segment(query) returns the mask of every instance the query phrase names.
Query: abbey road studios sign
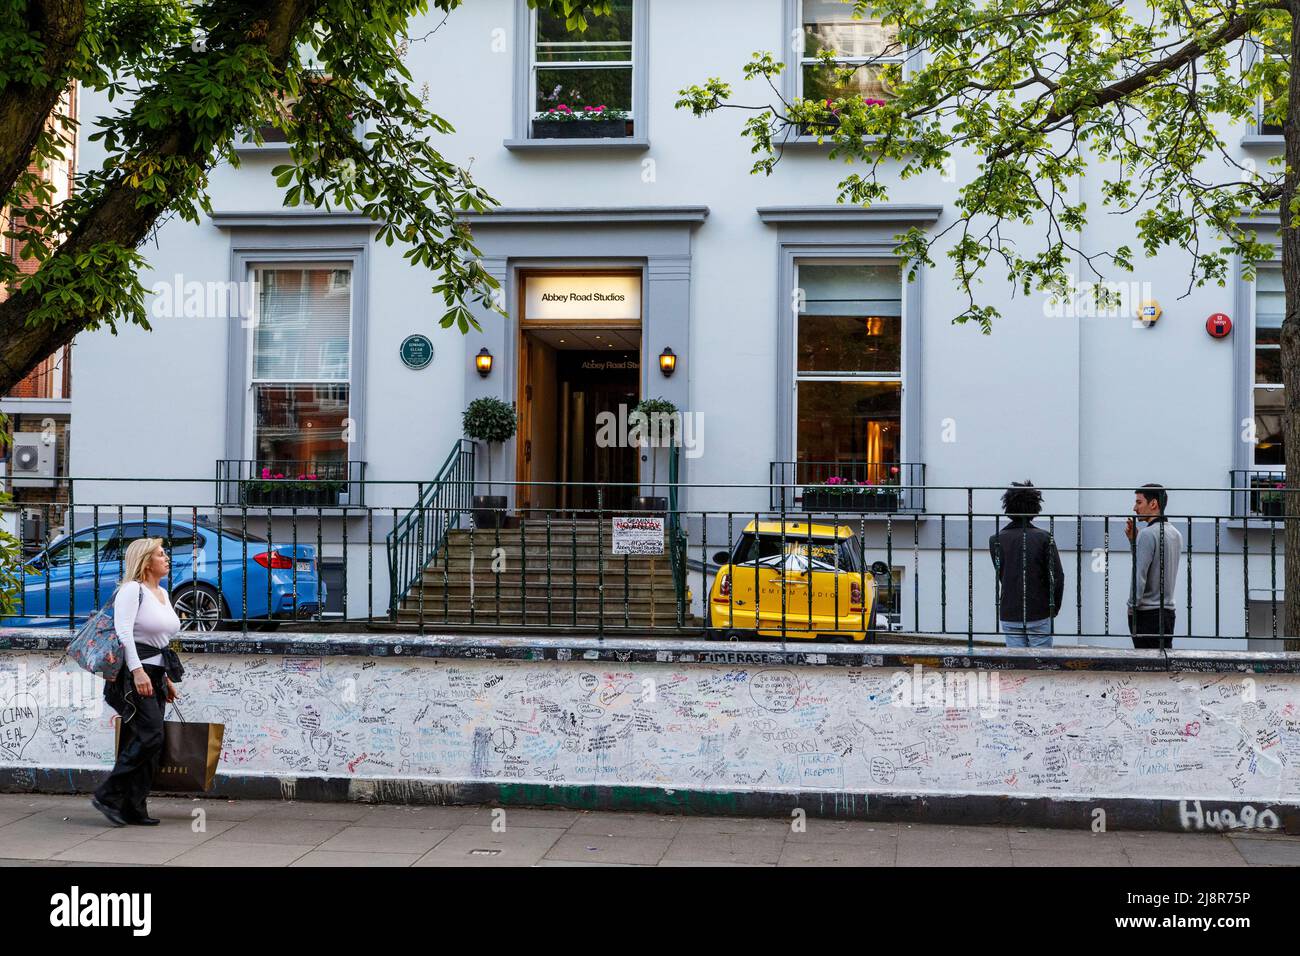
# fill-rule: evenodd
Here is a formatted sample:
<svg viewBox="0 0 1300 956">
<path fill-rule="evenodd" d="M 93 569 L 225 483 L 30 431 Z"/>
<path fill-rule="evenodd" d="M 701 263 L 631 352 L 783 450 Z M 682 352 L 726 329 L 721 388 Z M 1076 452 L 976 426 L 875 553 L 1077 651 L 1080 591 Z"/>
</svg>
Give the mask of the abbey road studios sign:
<svg viewBox="0 0 1300 956">
<path fill-rule="evenodd" d="M 528 276 L 525 280 L 525 317 L 529 320 L 567 320 L 582 321 L 605 320 L 638 320 L 641 316 L 641 289 L 638 275 L 546 275 Z"/>
<path fill-rule="evenodd" d="M 433 360 L 433 345 L 429 338 L 421 334 L 414 334 L 405 338 L 400 347 L 400 356 L 403 364 L 412 369 L 418 370 L 426 368 Z"/>
</svg>

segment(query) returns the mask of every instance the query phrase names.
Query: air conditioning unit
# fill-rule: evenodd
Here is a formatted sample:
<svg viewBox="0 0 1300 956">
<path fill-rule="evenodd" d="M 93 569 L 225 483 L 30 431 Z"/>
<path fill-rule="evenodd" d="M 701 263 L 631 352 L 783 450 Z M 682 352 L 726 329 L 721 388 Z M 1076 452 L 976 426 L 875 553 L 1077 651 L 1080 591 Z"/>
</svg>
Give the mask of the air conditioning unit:
<svg viewBox="0 0 1300 956">
<path fill-rule="evenodd" d="M 47 538 L 46 529 L 46 514 L 40 509 L 29 508 L 22 511 L 22 531 L 21 536 L 25 550 L 32 551 L 39 550 L 44 544 Z"/>
<path fill-rule="evenodd" d="M 11 488 L 36 487 L 53 487 L 55 483 L 55 460 L 56 444 L 52 435 L 47 441 L 46 434 L 39 432 L 14 432 L 10 458 Z"/>
</svg>

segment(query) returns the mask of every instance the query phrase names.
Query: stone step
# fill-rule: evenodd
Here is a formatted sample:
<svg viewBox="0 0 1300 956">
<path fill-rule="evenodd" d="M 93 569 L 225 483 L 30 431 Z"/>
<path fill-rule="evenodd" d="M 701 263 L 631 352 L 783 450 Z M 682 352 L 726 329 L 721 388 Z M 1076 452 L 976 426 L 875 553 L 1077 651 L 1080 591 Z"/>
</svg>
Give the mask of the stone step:
<svg viewBox="0 0 1300 956">
<path fill-rule="evenodd" d="M 494 609 L 476 608 L 472 617 L 468 606 L 452 606 L 445 611 L 441 605 L 434 607 L 426 605 L 422 616 L 418 608 L 399 608 L 397 616 L 398 623 L 414 623 L 423 620 L 426 625 L 453 624 L 540 626 L 595 626 L 603 622 L 606 627 L 674 628 L 678 626 L 675 609 L 653 614 L 631 611 L 625 617 L 620 607 L 617 611 L 607 608 L 603 617 L 594 609 L 585 610 L 579 607 L 578 614 L 553 612 L 548 619 L 545 609 L 529 607 L 526 614 L 519 609 Z M 698 626 L 698 621 L 687 614 L 683 626 Z"/>
<path fill-rule="evenodd" d="M 530 570 L 534 568 L 545 568 L 549 560 L 552 568 L 571 567 L 576 563 L 580 570 L 617 567 L 621 571 L 625 563 L 629 569 L 646 569 L 672 566 L 669 556 L 614 555 L 607 550 L 579 548 L 576 554 L 570 549 L 553 549 L 549 554 L 543 550 L 521 552 L 503 544 L 501 553 L 498 557 L 490 548 L 474 549 L 472 556 L 475 568 L 489 565 L 499 557 L 509 566 L 518 563 L 521 567 L 526 560 Z M 440 552 L 431 557 L 429 566 L 448 564 L 468 568 L 472 555 L 468 548 L 453 547 L 446 552 Z"/>
<path fill-rule="evenodd" d="M 595 567 L 579 569 L 552 567 L 548 576 L 546 569 L 530 565 L 526 573 L 521 569 L 507 570 L 495 575 L 485 564 L 477 564 L 472 573 L 466 565 L 449 564 L 445 569 L 445 578 L 448 582 L 466 584 L 472 579 L 477 586 L 494 586 L 498 581 L 504 586 L 537 588 L 556 587 L 594 587 L 602 583 L 602 577 Z M 603 582 L 607 587 L 612 583 L 622 585 L 625 579 L 631 585 L 670 587 L 674 584 L 671 568 L 656 569 L 652 572 L 645 569 L 630 569 L 625 576 L 622 567 L 608 567 L 604 569 Z M 444 581 L 444 566 L 431 564 L 423 571 L 422 580 L 425 585 L 441 587 Z"/>
</svg>

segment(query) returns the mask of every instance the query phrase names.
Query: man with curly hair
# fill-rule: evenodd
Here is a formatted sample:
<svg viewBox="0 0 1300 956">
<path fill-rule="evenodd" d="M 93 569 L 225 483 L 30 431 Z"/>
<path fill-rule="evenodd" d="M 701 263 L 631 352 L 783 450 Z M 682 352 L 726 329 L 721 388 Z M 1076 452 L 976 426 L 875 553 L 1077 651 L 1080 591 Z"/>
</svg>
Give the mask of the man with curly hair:
<svg viewBox="0 0 1300 956">
<path fill-rule="evenodd" d="M 1047 531 L 1033 524 L 1033 517 L 1041 512 L 1042 493 L 1029 481 L 1013 483 L 1002 496 L 1003 509 L 1010 520 L 1009 525 L 990 537 L 989 547 L 999 585 L 999 622 L 1008 647 L 1051 647 L 1053 642 L 1053 620 L 1060 611 L 1064 587 L 1064 572 L 1055 542 Z"/>
</svg>

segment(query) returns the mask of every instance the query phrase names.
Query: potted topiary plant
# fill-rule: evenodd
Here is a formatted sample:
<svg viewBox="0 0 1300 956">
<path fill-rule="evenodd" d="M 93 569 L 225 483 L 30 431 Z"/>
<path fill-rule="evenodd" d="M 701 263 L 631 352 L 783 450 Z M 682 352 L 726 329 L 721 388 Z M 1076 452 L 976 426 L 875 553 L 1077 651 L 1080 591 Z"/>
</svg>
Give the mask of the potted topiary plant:
<svg viewBox="0 0 1300 956">
<path fill-rule="evenodd" d="M 473 495 L 473 516 L 475 527 L 500 527 L 507 504 L 506 496 L 491 495 L 492 481 L 491 473 L 492 445 L 508 440 L 515 435 L 518 425 L 517 413 L 513 405 L 493 397 L 483 397 L 471 401 L 463 415 L 463 429 L 466 437 L 487 443 L 488 495 Z"/>
<path fill-rule="evenodd" d="M 642 432 L 641 447 L 648 447 L 652 471 L 651 496 L 638 496 L 637 505 L 639 510 L 663 512 L 667 510 L 667 497 L 653 494 L 657 489 L 657 449 L 671 443 L 680 429 L 680 414 L 676 405 L 667 399 L 659 398 L 651 398 L 640 401 L 634 408 L 629 416 L 629 424 Z"/>
</svg>

